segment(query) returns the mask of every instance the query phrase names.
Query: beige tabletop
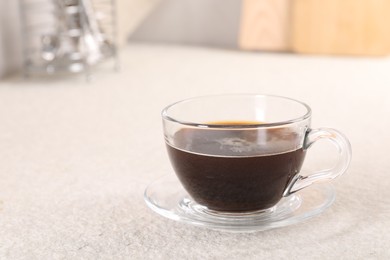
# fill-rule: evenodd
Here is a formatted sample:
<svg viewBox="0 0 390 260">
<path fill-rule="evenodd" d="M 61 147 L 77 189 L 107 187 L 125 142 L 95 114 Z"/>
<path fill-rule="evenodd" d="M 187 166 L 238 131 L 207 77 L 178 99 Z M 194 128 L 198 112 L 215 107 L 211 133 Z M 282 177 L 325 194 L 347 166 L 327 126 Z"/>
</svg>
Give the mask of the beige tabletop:
<svg viewBox="0 0 390 260">
<path fill-rule="evenodd" d="M 385 259 L 390 257 L 390 59 L 308 57 L 284 54 L 247 53 L 225 50 L 137 44 L 128 47 L 121 52 L 122 70 L 118 74 L 106 69 L 98 69 L 90 83 L 86 83 L 82 76 L 59 78 L 21 80 L 15 76 L 0 82 L 0 259 L 244 259 Z M 312 127 L 335 127 L 349 137 L 353 150 L 352 163 L 347 173 L 333 182 L 338 196 L 332 207 L 319 216 L 295 225 L 256 233 L 236 234 L 210 230 L 183 224 L 161 217 L 148 208 L 143 199 L 144 188 L 158 177 L 173 173 L 167 157 L 163 141 L 160 112 L 164 106 L 178 100 L 194 96 L 221 93 L 264 93 L 288 96 L 308 103 L 313 109 Z M 318 144 L 311 150 L 305 163 L 307 169 L 321 168 L 331 163 L 326 144 Z"/>
</svg>

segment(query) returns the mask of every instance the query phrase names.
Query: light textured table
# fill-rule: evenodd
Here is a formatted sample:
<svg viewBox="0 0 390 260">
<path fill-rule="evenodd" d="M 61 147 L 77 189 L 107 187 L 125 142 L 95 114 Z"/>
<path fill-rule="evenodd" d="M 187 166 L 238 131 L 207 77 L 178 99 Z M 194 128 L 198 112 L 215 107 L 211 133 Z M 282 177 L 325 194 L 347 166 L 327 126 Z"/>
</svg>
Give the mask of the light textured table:
<svg viewBox="0 0 390 260">
<path fill-rule="evenodd" d="M 283 54 L 246 53 L 231 51 L 171 46 L 131 45 L 122 52 L 122 71 L 118 73 L 100 69 L 91 83 L 86 83 L 83 77 L 23 80 L 11 78 L 0 82 L 0 259 L 256 259 L 390 259 L 390 59 L 306 57 Z M 237 92 L 246 93 L 268 93 L 293 97 L 308 103 L 313 109 L 313 127 L 327 126 L 339 129 L 349 137 L 353 148 L 353 158 L 349 171 L 334 183 L 338 196 L 333 206 L 322 214 L 303 223 L 269 231 L 247 234 L 224 233 L 181 224 L 164 218 L 151 211 L 143 202 L 143 192 L 148 183 L 165 174 L 173 174 L 165 150 L 162 134 L 160 111 L 165 105 L 184 98 L 200 95 Z M 313 169 L 323 164 L 318 145 L 307 159 L 306 166 Z"/>
</svg>

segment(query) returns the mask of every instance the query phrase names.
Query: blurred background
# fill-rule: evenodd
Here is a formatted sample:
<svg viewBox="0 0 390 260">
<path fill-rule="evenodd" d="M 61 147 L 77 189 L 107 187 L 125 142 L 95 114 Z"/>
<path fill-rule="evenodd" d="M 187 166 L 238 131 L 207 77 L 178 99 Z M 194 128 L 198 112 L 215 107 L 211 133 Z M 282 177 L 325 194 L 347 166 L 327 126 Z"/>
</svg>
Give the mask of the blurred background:
<svg viewBox="0 0 390 260">
<path fill-rule="evenodd" d="M 149 258 L 196 259 L 255 258 L 259 256 L 280 259 L 302 258 L 341 259 L 389 259 L 390 205 L 389 151 L 390 103 L 390 0 L 0 0 L 0 259 L 30 259 L 32 255 L 39 259 L 142 259 Z M 173 173 L 165 148 L 160 111 L 169 104 L 189 97 L 231 93 L 254 93 L 286 96 L 306 102 L 313 110 L 312 127 L 334 127 L 348 136 L 354 149 L 350 170 L 335 183 L 337 201 L 324 215 L 304 224 L 270 233 L 240 235 L 213 233 L 174 224 L 157 217 L 147 208 L 142 198 L 146 186 L 160 176 Z M 334 151 L 332 143 L 313 145 L 305 160 L 304 173 L 331 167 L 334 158 L 327 151 Z"/>
<path fill-rule="evenodd" d="M 104 52 L 103 41 L 107 42 L 120 50 L 130 42 L 140 42 L 172 44 L 181 44 L 248 51 L 290 52 L 300 54 L 372 56 L 387 56 L 390 52 L 390 2 L 385 0 L 346 0 L 342 1 L 334 0 L 323 1 L 319 0 L 121 0 L 111 1 L 100 0 L 113 5 L 114 11 L 107 9 L 115 22 L 107 22 L 113 28 L 106 28 L 105 20 L 98 17 L 104 12 L 95 7 L 82 9 L 81 13 L 86 15 L 87 27 L 92 27 L 91 21 L 96 23 L 101 30 L 92 30 L 84 39 L 91 35 L 98 37 L 99 33 L 112 36 L 98 43 L 82 47 L 92 52 L 98 47 L 101 56 L 111 56 Z M 16 1 L 0 0 L 0 77 L 21 70 L 26 61 L 26 51 L 31 43 L 40 53 L 32 55 L 37 66 L 45 66 L 39 61 L 45 54 L 44 63 L 52 62 L 53 57 L 47 56 L 46 51 L 65 38 L 57 39 L 58 27 L 64 32 L 64 23 L 68 23 L 65 9 L 73 5 L 84 5 L 100 1 L 98 0 L 65 0 L 61 1 L 41 0 L 24 0 Z M 34 36 L 26 36 L 35 30 L 39 39 L 31 40 Z M 49 31 L 42 28 L 51 27 L 56 29 Z M 37 18 L 28 19 L 35 14 L 39 14 Z M 79 47 L 72 52 L 81 51 Z M 52 15 L 56 7 L 57 14 Z M 61 8 L 60 3 L 66 3 Z M 90 61 L 91 66 L 95 62 Z"/>
</svg>

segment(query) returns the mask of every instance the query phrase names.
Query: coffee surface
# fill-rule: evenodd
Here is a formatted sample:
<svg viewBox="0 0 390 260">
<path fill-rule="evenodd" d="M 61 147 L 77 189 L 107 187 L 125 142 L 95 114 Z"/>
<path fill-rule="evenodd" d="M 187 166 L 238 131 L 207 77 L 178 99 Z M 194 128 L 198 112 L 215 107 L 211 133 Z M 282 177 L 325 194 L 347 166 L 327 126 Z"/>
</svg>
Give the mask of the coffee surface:
<svg viewBox="0 0 390 260">
<path fill-rule="evenodd" d="M 301 148 L 295 149 L 287 148 L 282 152 L 274 152 L 282 149 L 284 144 L 291 143 L 291 138 L 297 138 L 294 134 L 288 133 L 283 130 L 258 131 L 258 129 L 242 129 L 216 130 L 183 128 L 174 135 L 174 145 L 167 144 L 168 153 L 176 174 L 185 188 L 194 200 L 211 209 L 220 211 L 239 212 L 257 210 L 270 208 L 280 200 L 287 185 L 300 169 L 306 152 Z"/>
</svg>

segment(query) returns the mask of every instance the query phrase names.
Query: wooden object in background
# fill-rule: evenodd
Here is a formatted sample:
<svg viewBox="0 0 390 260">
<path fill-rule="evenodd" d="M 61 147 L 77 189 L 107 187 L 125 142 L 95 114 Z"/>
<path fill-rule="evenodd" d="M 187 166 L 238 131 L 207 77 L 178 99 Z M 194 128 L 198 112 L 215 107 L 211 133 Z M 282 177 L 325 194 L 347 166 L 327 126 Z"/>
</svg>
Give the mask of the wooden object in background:
<svg viewBox="0 0 390 260">
<path fill-rule="evenodd" d="M 289 19 L 290 5 L 289 7 L 290 0 L 243 0 L 239 40 L 239 48 L 246 50 L 261 50 L 284 51 L 289 50 Z"/>
<path fill-rule="evenodd" d="M 293 0 L 292 15 L 293 28 L 292 29 L 292 47 L 295 52 L 303 53 L 322 54 L 372 55 L 385 55 L 390 54 L 390 0 Z"/>
</svg>

